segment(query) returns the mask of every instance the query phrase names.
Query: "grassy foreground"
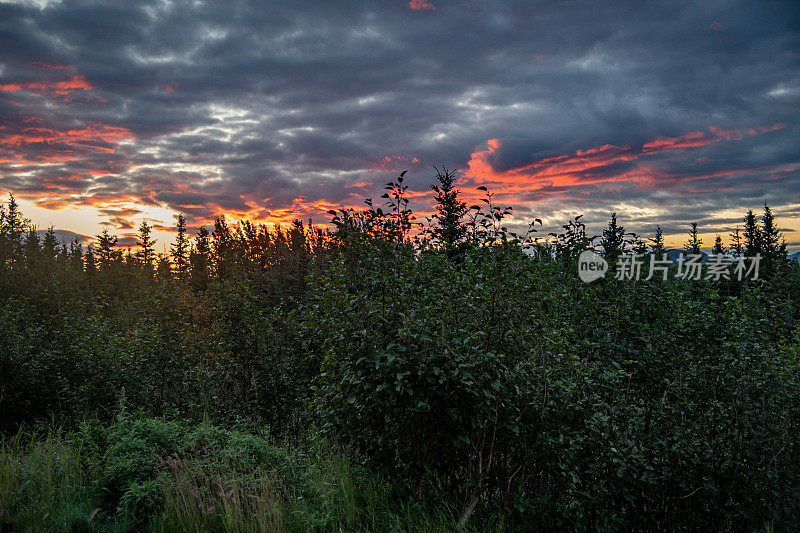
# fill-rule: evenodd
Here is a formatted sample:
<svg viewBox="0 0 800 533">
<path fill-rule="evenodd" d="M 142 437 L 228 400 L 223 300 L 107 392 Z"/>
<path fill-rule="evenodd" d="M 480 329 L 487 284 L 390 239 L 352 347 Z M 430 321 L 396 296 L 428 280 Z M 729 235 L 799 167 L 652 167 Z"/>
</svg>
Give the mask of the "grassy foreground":
<svg viewBox="0 0 800 533">
<path fill-rule="evenodd" d="M 124 414 L 109 426 L 90 421 L 71 433 L 54 430 L 33 435 L 20 433 L 3 443 L 0 452 L 0 521 L 4 531 L 132 531 L 259 531 L 452 530 L 453 519 L 424 510 L 417 504 L 397 499 L 390 484 L 349 461 L 343 451 L 317 440 L 301 446 L 276 446 L 265 436 L 237 430 L 224 430 L 208 424 L 191 427 L 180 423 Z"/>
</svg>

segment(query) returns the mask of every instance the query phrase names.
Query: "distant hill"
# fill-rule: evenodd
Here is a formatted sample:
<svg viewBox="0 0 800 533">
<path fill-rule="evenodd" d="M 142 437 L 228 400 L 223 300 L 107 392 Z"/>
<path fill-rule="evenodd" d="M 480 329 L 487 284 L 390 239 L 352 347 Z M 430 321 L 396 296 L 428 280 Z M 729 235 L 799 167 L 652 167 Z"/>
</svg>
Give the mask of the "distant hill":
<svg viewBox="0 0 800 533">
<path fill-rule="evenodd" d="M 671 248 L 673 249 L 666 249 L 665 252 L 667 253 L 670 260 L 677 264 L 677 263 L 681 255 L 686 253 L 683 249 Z M 708 259 L 708 254 L 701 251 L 702 258 L 701 262 L 705 263 Z"/>
<path fill-rule="evenodd" d="M 83 235 L 69 230 L 54 229 L 54 232 L 58 241 L 67 245 L 77 238 L 80 243 L 85 247 L 90 243 L 96 241 L 95 237 Z M 137 247 L 137 239 L 135 236 L 127 235 L 118 236 L 117 248 Z M 47 231 L 46 229 L 38 229 L 37 232 L 41 240 Z"/>
<path fill-rule="evenodd" d="M 54 233 L 58 241 L 65 244 L 68 244 L 72 242 L 77 238 L 80 243 L 85 246 L 94 239 L 93 238 L 68 230 L 54 229 Z M 47 230 L 38 229 L 37 232 L 40 238 L 43 238 Z"/>
</svg>

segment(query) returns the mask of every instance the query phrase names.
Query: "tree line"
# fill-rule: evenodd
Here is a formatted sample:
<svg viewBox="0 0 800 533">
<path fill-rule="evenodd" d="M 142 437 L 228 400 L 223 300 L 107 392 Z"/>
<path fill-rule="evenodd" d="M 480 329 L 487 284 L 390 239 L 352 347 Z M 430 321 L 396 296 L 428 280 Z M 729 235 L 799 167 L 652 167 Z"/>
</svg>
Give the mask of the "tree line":
<svg viewBox="0 0 800 533">
<path fill-rule="evenodd" d="M 646 239 L 624 229 L 614 212 L 600 236 L 588 237 L 580 215 L 563 226 L 564 233 L 551 233 L 552 241 L 536 237 L 536 219 L 523 236 L 506 230 L 502 224 L 513 208 L 492 205 L 492 196 L 483 186 L 485 206 L 467 206 L 456 187 L 456 171 L 436 168 L 436 183 L 432 186 L 435 211 L 425 226 L 418 222 L 408 207 L 402 175 L 386 186 L 387 214 L 383 208 L 372 209 L 372 200 L 366 200 L 370 209 L 357 213 L 353 210 L 331 211 L 333 231 L 296 220 L 286 229 L 242 220 L 230 226 L 224 216 L 216 217 L 211 233 L 202 226 L 193 237 L 189 235 L 184 214 L 176 214 L 175 239 L 167 253 L 157 253 L 150 224 L 145 219 L 138 227 L 135 251 L 119 246 L 119 238 L 104 228 L 85 249 L 78 238 L 68 243 L 59 242 L 52 226 L 40 237 L 36 227 L 24 218 L 13 195 L 0 208 L 0 264 L 6 269 L 25 268 L 37 271 L 65 263 L 92 277 L 96 272 L 118 274 L 123 270 L 144 275 L 187 282 L 197 290 L 206 289 L 210 278 L 241 276 L 253 279 L 269 271 L 295 272 L 296 276 L 279 280 L 293 287 L 301 284 L 311 262 L 324 256 L 327 250 L 346 240 L 349 231 L 369 233 L 380 219 L 382 239 L 413 239 L 418 248 L 440 249 L 451 259 L 456 259 L 469 248 L 497 239 L 512 239 L 535 250 L 537 258 L 575 257 L 583 249 L 596 249 L 612 263 L 623 253 L 652 253 L 660 256 L 667 251 L 661 226 L 656 225 L 654 237 Z M 765 202 L 760 220 L 750 209 L 729 236 L 728 247 L 717 233 L 710 253 L 715 254 L 762 256 L 768 277 L 780 273 L 788 263 L 787 245 L 770 207 Z M 693 222 L 681 251 L 687 254 L 701 254 L 703 243 L 697 223 Z M 411 237 L 412 227 L 421 231 Z"/>
</svg>

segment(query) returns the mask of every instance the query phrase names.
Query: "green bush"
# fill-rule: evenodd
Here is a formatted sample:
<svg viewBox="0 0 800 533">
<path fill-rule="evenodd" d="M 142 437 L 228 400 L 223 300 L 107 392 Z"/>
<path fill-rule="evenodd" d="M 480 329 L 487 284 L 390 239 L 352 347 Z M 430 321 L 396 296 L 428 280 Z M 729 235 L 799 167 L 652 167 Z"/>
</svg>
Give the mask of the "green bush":
<svg viewBox="0 0 800 533">
<path fill-rule="evenodd" d="M 800 485 L 791 478 L 796 469 L 798 425 L 795 381 L 800 377 L 795 343 L 783 348 L 775 341 L 788 336 L 794 323 L 789 303 L 774 294 L 751 286 L 739 297 L 722 296 L 708 283 L 625 283 L 610 280 L 586 286 L 556 264 L 532 261 L 512 246 L 476 248 L 457 264 L 438 254 L 389 253 L 371 246 L 331 264 L 309 304 L 308 321 L 316 330 L 322 356 L 314 391 L 313 408 L 325 429 L 352 442 L 388 474 L 405 480 L 418 498 L 440 500 L 465 520 L 475 508 L 482 522 L 532 528 L 694 528 L 701 524 L 716 529 L 742 524 L 758 529 L 768 522 L 785 527 Z M 357 281 L 349 272 L 359 270 Z"/>
</svg>

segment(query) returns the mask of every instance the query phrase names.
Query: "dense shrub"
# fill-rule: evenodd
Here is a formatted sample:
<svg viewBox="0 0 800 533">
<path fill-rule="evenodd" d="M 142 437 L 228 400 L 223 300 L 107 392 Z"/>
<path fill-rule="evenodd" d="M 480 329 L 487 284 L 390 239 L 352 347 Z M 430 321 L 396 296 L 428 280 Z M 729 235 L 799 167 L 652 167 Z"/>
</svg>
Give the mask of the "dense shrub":
<svg viewBox="0 0 800 533">
<path fill-rule="evenodd" d="M 283 234 L 218 221 L 213 234 L 201 234 L 191 252 L 190 271 L 146 268 L 136 256 L 125 259 L 107 246 L 94 264 L 77 250 L 59 252 L 47 261 L 0 253 L 0 426 L 9 439 L 54 418 L 70 431 L 25 442 L 6 440 L 0 489 L 4 520 L 40 529 L 91 526 L 118 528 L 235 530 L 249 524 L 265 529 L 400 529 L 451 526 L 532 530 L 567 529 L 792 529 L 798 518 L 800 495 L 800 270 L 776 244 L 749 243 L 772 255 L 766 278 L 756 282 L 663 281 L 623 282 L 609 277 L 587 285 L 575 276 L 575 257 L 594 243 L 577 218 L 549 245 L 509 232 L 503 225 L 510 209 L 493 205 L 491 194 L 459 231 L 418 232 L 400 180 L 388 184 L 384 207 L 335 213 L 333 233 L 305 232 L 299 224 Z M 598 246 L 612 258 L 643 245 L 614 222 Z M 440 207 L 460 214 L 468 208 L 440 190 Z M 331 454 L 319 442 L 339 442 L 347 447 Z M 276 448 L 264 435 L 288 445 Z"/>
<path fill-rule="evenodd" d="M 479 501 L 478 512 L 489 522 L 543 528 L 553 525 L 584 528 L 729 527 L 733 522 L 757 528 L 768 522 L 786 525 L 800 484 L 790 478 L 796 470 L 797 404 L 795 383 L 800 375 L 793 344 L 775 342 L 790 335 L 793 325 L 789 303 L 759 288 L 747 288 L 740 298 L 721 296 L 712 286 L 687 283 L 626 284 L 612 280 L 587 286 L 564 274 L 557 265 L 531 261 L 512 246 L 475 249 L 457 264 L 437 254 L 393 256 L 390 273 L 370 267 L 387 262 L 362 249 L 358 282 L 353 283 L 345 260 L 332 264 L 311 301 L 311 321 L 325 334 L 314 404 L 321 421 L 334 433 L 348 437 L 392 475 L 407 479 L 421 497 L 443 498 L 462 517 Z"/>
</svg>

